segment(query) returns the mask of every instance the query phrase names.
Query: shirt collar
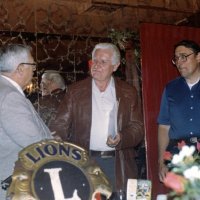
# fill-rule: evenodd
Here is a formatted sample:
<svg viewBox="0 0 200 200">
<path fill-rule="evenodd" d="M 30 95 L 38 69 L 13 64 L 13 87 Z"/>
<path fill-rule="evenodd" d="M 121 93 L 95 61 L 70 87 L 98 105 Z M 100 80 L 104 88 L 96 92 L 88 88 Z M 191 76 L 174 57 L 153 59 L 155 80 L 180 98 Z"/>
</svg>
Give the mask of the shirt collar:
<svg viewBox="0 0 200 200">
<path fill-rule="evenodd" d="M 6 76 L 2 75 L 1 76 L 10 82 L 24 97 L 25 95 L 22 89 L 17 82 L 14 81 L 10 78 Z"/>
<path fill-rule="evenodd" d="M 108 85 L 107 86 L 105 91 L 104 92 L 110 88 L 111 88 L 112 91 L 114 87 L 115 89 L 115 84 L 114 79 L 111 75 L 111 78 Z M 92 85 L 93 89 L 94 89 L 100 92 L 96 84 L 94 79 L 92 79 Z"/>
</svg>

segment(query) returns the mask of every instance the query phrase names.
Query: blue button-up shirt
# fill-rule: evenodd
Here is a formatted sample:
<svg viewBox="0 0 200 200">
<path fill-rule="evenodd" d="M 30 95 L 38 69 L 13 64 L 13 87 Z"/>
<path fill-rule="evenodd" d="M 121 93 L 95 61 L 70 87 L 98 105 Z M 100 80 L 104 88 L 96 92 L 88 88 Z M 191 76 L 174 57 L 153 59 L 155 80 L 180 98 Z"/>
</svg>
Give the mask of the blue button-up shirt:
<svg viewBox="0 0 200 200">
<path fill-rule="evenodd" d="M 178 77 L 178 78 L 168 83 L 165 88 L 162 96 L 159 116 L 158 117 L 158 123 L 164 125 L 170 125 L 169 134 L 170 139 L 177 139 L 195 137 L 200 137 L 200 81 L 196 84 L 190 89 L 183 77 Z"/>
</svg>

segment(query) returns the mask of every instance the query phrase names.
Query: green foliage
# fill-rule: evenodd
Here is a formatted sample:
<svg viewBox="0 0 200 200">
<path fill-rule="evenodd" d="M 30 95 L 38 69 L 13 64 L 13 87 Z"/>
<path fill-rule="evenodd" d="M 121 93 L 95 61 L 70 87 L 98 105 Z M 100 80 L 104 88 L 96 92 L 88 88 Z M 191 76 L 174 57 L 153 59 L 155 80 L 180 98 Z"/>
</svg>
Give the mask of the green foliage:
<svg viewBox="0 0 200 200">
<path fill-rule="evenodd" d="M 135 40 L 139 40 L 139 34 L 133 31 L 128 30 L 124 31 L 116 31 L 115 29 L 111 29 L 109 32 L 108 37 L 112 39 L 110 40 L 116 45 L 118 45 L 121 50 L 125 50 L 125 46 L 128 41 L 130 40 L 134 41 Z"/>
</svg>

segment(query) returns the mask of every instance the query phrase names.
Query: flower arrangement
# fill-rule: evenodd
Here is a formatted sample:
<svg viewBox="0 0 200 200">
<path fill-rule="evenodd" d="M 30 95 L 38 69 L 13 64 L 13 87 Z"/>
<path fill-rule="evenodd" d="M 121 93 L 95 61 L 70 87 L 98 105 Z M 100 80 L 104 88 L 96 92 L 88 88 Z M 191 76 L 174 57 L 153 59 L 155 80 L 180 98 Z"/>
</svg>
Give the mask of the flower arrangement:
<svg viewBox="0 0 200 200">
<path fill-rule="evenodd" d="M 169 171 L 166 176 L 163 183 L 173 191 L 169 193 L 169 197 L 173 199 L 174 200 L 195 200 L 200 199 L 200 165 L 199 148 L 199 143 L 197 143 L 197 148 L 194 146 L 188 146 L 183 143 L 181 144 L 184 146 L 180 146 L 180 149 L 181 148 L 179 153 L 172 156 L 169 152 L 165 152 L 165 158 L 169 161 L 171 158 L 171 162 L 168 165 L 170 170 Z"/>
</svg>

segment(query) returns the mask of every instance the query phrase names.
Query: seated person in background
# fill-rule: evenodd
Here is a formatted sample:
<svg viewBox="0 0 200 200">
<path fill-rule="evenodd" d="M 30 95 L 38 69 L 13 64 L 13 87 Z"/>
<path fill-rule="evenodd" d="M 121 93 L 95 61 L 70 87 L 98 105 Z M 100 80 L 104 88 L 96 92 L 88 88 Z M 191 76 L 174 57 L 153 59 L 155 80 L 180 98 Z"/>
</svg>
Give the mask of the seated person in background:
<svg viewBox="0 0 200 200">
<path fill-rule="evenodd" d="M 143 128 L 141 106 L 138 101 L 137 90 L 118 78 L 114 78 L 112 74 L 117 70 L 120 64 L 120 53 L 117 47 L 110 43 L 101 43 L 96 45 L 92 53 L 91 77 L 73 84 L 69 88 L 63 100 L 60 105 L 58 113 L 55 120 L 49 126 L 51 130 L 56 132 L 63 140 L 69 141 L 81 146 L 87 150 L 92 158 L 94 158 L 104 172 L 110 180 L 113 186 L 113 190 L 117 194 L 112 198 L 116 200 L 119 198 L 118 193 L 120 191 L 126 191 L 127 181 L 128 178 L 137 178 L 138 172 L 135 160 L 135 152 L 134 148 L 143 140 Z"/>
<path fill-rule="evenodd" d="M 183 145 L 183 144 L 196 146 L 199 141 L 200 143 L 200 121 L 199 123 L 200 115 L 200 46 L 196 42 L 188 40 L 184 40 L 177 43 L 174 47 L 174 58 L 171 60 L 178 70 L 180 74 L 180 76 L 168 83 L 165 88 L 162 97 L 159 116 L 158 117 L 158 148 L 159 158 L 158 162 L 159 166 L 159 178 L 162 183 L 166 175 L 168 169 L 164 161 L 164 155 L 165 151 L 169 151 L 172 155 L 179 152 L 179 146 Z"/>
<path fill-rule="evenodd" d="M 9 44 L 11 45 L 2 46 L 0 49 L 0 182 L 6 179 L 12 175 L 15 162 L 18 158 L 18 154 L 22 149 L 31 144 L 40 141 L 44 139 L 52 138 L 51 133 L 47 127 L 38 115 L 34 108 L 32 104 L 25 96 L 23 91 L 26 87 L 32 80 L 33 74 L 36 69 L 36 64 L 31 54 L 31 47 L 25 45 L 15 44 Z M 0 186 L 0 199 L 5 200 L 6 196 L 6 192 Z"/>
<path fill-rule="evenodd" d="M 57 112 L 57 109 L 65 93 L 66 89 L 66 87 L 65 82 L 63 78 L 59 73 L 58 71 L 52 70 L 46 70 L 43 74 L 41 79 L 40 88 L 42 96 L 40 97 L 36 103 L 34 103 L 34 106 L 43 120 L 46 124 L 48 127 L 49 121 L 50 119 L 54 119 Z"/>
</svg>

